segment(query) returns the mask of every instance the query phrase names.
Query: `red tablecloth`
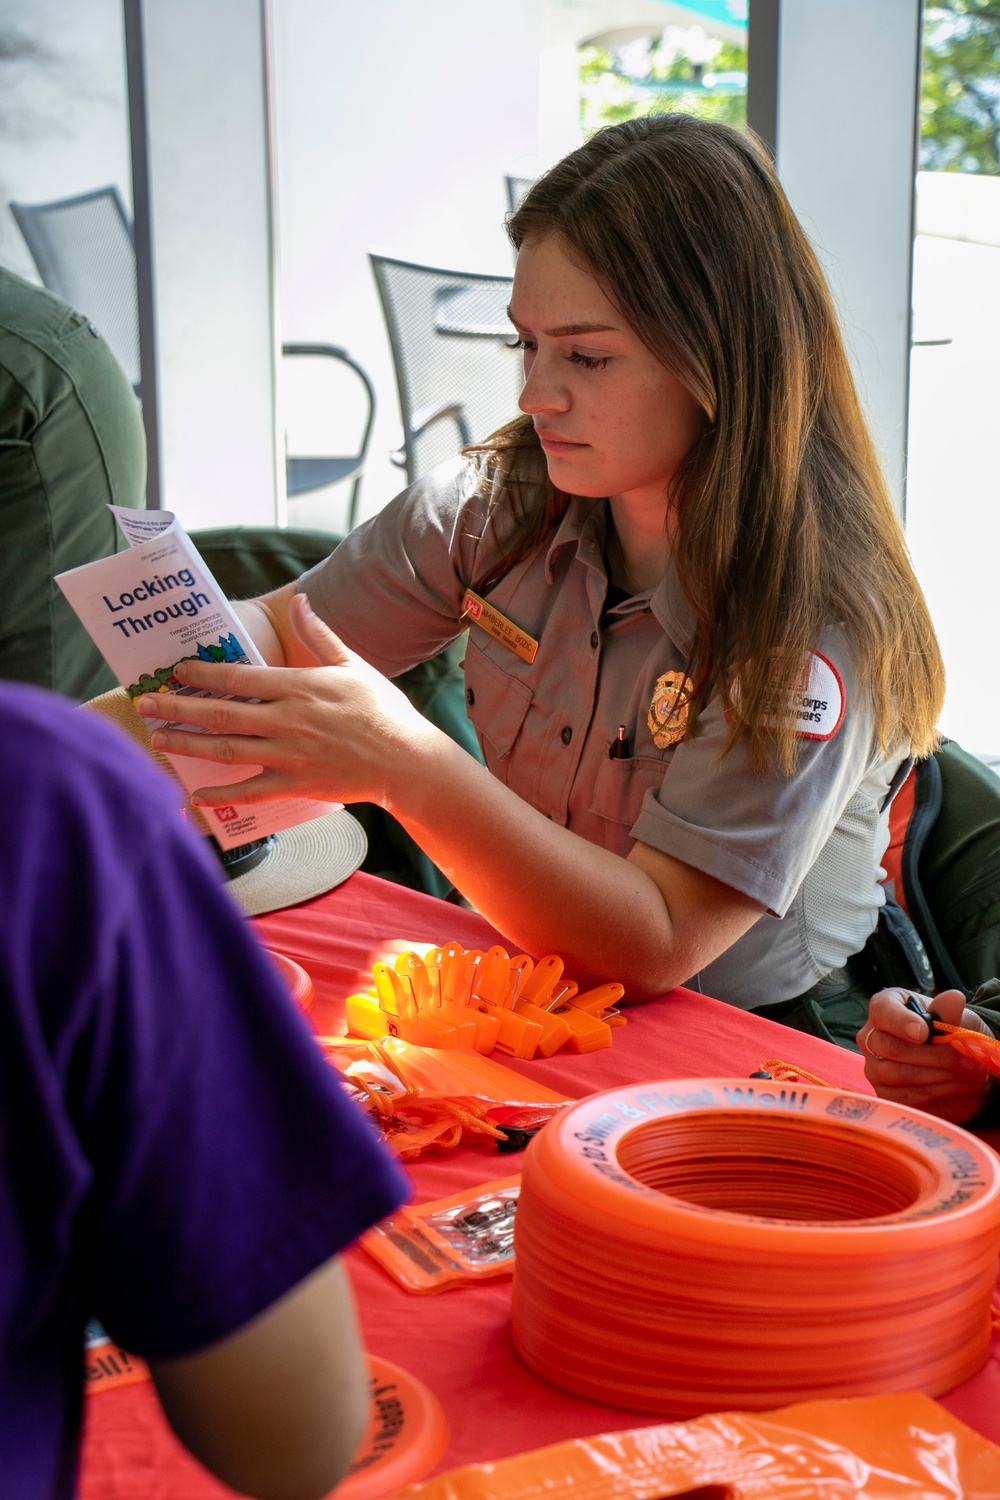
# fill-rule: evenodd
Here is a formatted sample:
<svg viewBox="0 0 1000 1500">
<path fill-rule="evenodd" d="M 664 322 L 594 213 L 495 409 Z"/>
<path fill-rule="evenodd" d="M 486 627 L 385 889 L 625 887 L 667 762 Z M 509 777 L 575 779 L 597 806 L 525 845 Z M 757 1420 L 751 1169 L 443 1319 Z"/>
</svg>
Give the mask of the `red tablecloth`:
<svg viewBox="0 0 1000 1500">
<path fill-rule="evenodd" d="M 438 1468 L 496 1458 L 559 1440 L 648 1423 L 654 1419 L 572 1398 L 538 1380 L 516 1359 L 509 1332 L 509 1279 L 422 1298 L 404 1292 L 360 1250 L 347 1254 L 368 1348 L 420 1377 L 440 1398 L 450 1426 L 452 1443 Z M 870 1092 L 857 1056 L 691 992 L 678 989 L 661 1000 L 629 1011 L 627 1026 L 616 1031 L 612 1049 L 587 1056 L 558 1055 L 546 1061 L 510 1064 L 573 1097 L 636 1081 L 705 1076 L 748 1076 L 769 1056 L 792 1062 L 835 1084 Z M 260 918 L 256 924 L 265 942 L 299 961 L 313 977 L 317 995 L 314 1017 L 320 1032 L 343 1030 L 339 1001 L 369 977 L 372 959 L 389 938 L 442 942 L 453 938 L 467 947 L 486 947 L 497 935 L 475 914 L 358 873 L 338 889 L 306 905 Z M 81 1491 L 83 1500 L 201 1500 L 230 1494 L 182 1451 L 165 1426 L 149 1384 L 116 1389 L 89 1398 Z M 520 1159 L 486 1147 L 417 1162 L 412 1168 L 416 1201 L 430 1200 L 517 1170 Z M 949 1410 L 984 1435 L 1000 1443 L 1000 1344 L 982 1371 L 942 1400 Z M 595 1287 L 595 1296 L 614 1296 L 614 1287 Z"/>
</svg>

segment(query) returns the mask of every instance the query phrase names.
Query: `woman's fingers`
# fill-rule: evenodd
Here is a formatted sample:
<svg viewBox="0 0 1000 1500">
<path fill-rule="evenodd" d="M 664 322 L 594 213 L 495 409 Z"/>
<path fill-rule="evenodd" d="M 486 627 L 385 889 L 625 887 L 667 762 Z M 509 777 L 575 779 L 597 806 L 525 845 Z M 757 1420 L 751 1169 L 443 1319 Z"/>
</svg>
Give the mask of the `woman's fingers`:
<svg viewBox="0 0 1000 1500">
<path fill-rule="evenodd" d="M 865 1056 L 865 1073 L 880 1097 L 927 1110 L 958 1123 L 977 1114 L 991 1086 L 989 1071 L 981 1064 L 964 1056 L 948 1045 L 930 1041 L 928 1024 L 905 1005 L 911 991 L 893 988 L 879 992 L 870 1001 L 867 1023 L 857 1035 L 858 1044 Z M 945 991 L 932 1000 L 919 996 L 924 1006 L 948 1024 L 971 1025 L 970 1029 L 987 1030 L 976 1015 L 965 1009 L 964 995 L 959 991 Z"/>
<path fill-rule="evenodd" d="M 281 773 L 266 768 L 259 774 L 238 782 L 219 787 L 206 787 L 198 789 L 190 795 L 190 801 L 193 806 L 201 808 L 210 808 L 229 805 L 236 801 L 240 804 L 254 804 L 289 795 L 294 789 L 287 785 Z M 317 795 L 323 801 L 322 794 Z"/>
<path fill-rule="evenodd" d="M 281 690 L 282 676 L 288 669 L 276 667 L 209 662 L 190 657 L 174 665 L 172 676 L 184 684 L 217 693 L 250 698 L 271 699 Z M 163 703 L 173 701 L 168 695 L 152 694 L 153 703 L 159 703 L 159 714 L 163 717 Z"/>
<path fill-rule="evenodd" d="M 240 667 L 190 661 L 178 664 L 175 675 L 186 684 L 237 697 L 144 695 L 136 705 L 147 719 L 174 716 L 182 727 L 155 730 L 152 747 L 171 754 L 200 758 L 226 765 L 264 767 L 241 801 L 293 795 L 340 801 L 380 801 L 412 783 L 416 755 L 438 735 L 395 686 L 361 658 L 355 655 L 313 614 L 303 594 L 290 602 L 290 615 L 299 639 L 319 665 L 292 668 Z M 231 788 L 204 787 L 195 800 L 209 807 L 233 801 Z"/>
<path fill-rule="evenodd" d="M 163 695 L 147 695 L 137 701 L 138 710 L 145 718 L 163 720 L 178 724 L 192 724 L 212 735 L 230 734 L 255 735 L 266 733 L 274 716 L 272 704 L 264 702 L 247 702 L 227 698 L 170 696 L 170 703 L 165 705 Z M 174 749 L 173 745 L 161 746 L 154 743 L 154 748 Z M 169 730 L 171 735 L 183 732 Z M 154 731 L 154 737 L 163 731 Z M 200 753 L 182 751 L 177 753 Z"/>
<path fill-rule="evenodd" d="M 909 1060 L 913 1053 L 896 1058 L 869 1053 L 865 1070 L 870 1081 L 877 1087 L 936 1086 L 940 1084 L 953 1088 L 964 1085 L 972 1078 L 981 1077 L 986 1071 L 982 1065 L 962 1057 L 949 1047 L 936 1045 L 928 1049 L 929 1057 L 918 1055 L 916 1060 Z"/>
<path fill-rule="evenodd" d="M 154 731 L 151 737 L 152 748 L 159 752 L 204 759 L 226 765 L 260 765 L 265 757 L 271 759 L 273 755 L 271 741 L 258 736 L 207 734 L 177 729 Z"/>
<path fill-rule="evenodd" d="M 912 992 L 899 988 L 889 988 L 874 995 L 869 1002 L 867 1029 L 898 1038 L 904 1042 L 920 1044 L 926 1042 L 929 1034 L 927 1024 L 905 1005 Z M 925 1009 L 934 1002 L 924 999 Z"/>
</svg>

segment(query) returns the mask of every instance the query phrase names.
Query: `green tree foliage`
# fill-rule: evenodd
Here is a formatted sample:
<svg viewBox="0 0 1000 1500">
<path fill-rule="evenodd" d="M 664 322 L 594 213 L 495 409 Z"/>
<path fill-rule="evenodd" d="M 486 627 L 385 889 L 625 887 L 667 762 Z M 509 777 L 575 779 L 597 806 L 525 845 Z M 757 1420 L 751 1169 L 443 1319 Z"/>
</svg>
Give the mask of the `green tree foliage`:
<svg viewBox="0 0 1000 1500">
<path fill-rule="evenodd" d="M 709 65 L 696 61 L 675 43 L 659 37 L 650 41 L 646 70 L 640 77 L 628 70 L 629 49 L 588 47 L 580 52 L 581 120 L 587 136 L 605 125 L 640 116 L 668 112 L 685 112 L 745 129 L 747 50 L 722 42 Z M 720 84 L 712 82 L 720 77 L 726 81 Z"/>
<path fill-rule="evenodd" d="M 924 170 L 962 172 L 1000 175 L 1000 0 L 937 0 L 926 9 L 925 18 L 920 160 Z"/>
</svg>

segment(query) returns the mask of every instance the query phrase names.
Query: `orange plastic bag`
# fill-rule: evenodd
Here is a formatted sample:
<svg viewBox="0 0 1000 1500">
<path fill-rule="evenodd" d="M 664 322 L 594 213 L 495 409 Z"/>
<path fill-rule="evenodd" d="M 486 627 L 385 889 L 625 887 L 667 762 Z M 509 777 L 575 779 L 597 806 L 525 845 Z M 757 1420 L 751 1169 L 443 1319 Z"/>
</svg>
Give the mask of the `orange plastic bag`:
<svg viewBox="0 0 1000 1500">
<path fill-rule="evenodd" d="M 996 1500 L 1000 1492 L 1000 1449 L 958 1421 L 932 1399 L 916 1392 L 896 1395 L 801 1403 L 768 1413 L 726 1412 L 681 1423 L 641 1428 L 570 1441 L 491 1463 L 466 1466 L 402 1490 L 396 1500 L 573 1500 L 682 1500 L 898 1500 Z"/>
<path fill-rule="evenodd" d="M 446 1152 L 461 1144 L 506 1143 L 507 1129 L 534 1131 L 571 1100 L 542 1084 L 466 1047 L 440 1049 L 416 1045 L 397 1038 L 359 1039 L 347 1037 L 320 1037 L 319 1042 L 327 1056 L 372 1115 L 392 1149 L 406 1161 L 427 1151 Z"/>
</svg>

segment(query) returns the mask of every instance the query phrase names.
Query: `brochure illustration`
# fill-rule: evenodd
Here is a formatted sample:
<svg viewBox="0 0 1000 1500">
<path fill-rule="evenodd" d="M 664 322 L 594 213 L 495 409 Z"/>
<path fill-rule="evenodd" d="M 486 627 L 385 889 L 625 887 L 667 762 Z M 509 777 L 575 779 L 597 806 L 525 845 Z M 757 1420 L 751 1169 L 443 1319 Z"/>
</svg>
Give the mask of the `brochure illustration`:
<svg viewBox="0 0 1000 1500">
<path fill-rule="evenodd" d="M 132 699 L 147 693 L 165 694 L 163 719 L 149 722 L 151 729 L 167 725 L 195 729 L 184 722 L 182 705 L 174 701 L 189 696 L 226 696 L 183 685 L 173 674 L 178 663 L 187 659 L 263 665 L 263 659 L 177 518 L 167 511 L 137 511 L 109 505 L 129 548 L 125 551 L 57 575 L 55 580 L 118 680 Z M 330 803 L 285 797 L 258 804 L 240 804 L 201 810 L 219 844 L 226 850 L 330 812 Z M 260 766 L 224 766 L 212 761 L 184 756 L 169 756 L 174 771 L 188 792 L 203 786 L 233 784 L 235 799 L 239 783 L 260 772 Z"/>
</svg>

